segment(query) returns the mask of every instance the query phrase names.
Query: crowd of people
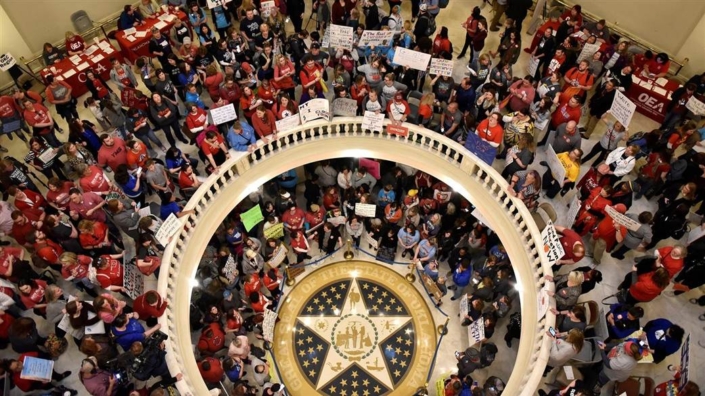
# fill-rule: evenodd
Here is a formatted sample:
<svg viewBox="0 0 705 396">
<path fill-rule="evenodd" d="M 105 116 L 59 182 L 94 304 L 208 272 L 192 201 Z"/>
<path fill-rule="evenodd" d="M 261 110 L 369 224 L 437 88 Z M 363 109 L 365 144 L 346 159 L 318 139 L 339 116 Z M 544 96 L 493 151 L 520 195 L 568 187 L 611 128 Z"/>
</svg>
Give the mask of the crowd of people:
<svg viewBox="0 0 705 396">
<path fill-rule="evenodd" d="M 606 252 L 632 269 L 619 287 L 606 317 L 610 337 L 599 344 L 604 359 L 591 368 L 590 380 L 569 385 L 575 394 L 597 394 L 607 382 L 625 380 L 643 357 L 650 354 L 656 364 L 679 350 L 686 330 L 662 317 L 647 322 L 639 334 L 643 305 L 659 297 L 672 282 L 674 296 L 699 287 L 705 282 L 705 223 L 688 231 L 689 213 L 705 196 L 705 155 L 694 150 L 705 140 L 705 128 L 684 105 L 691 96 L 704 97 L 705 75 L 696 76 L 673 93 L 662 125 L 653 131 L 632 133 L 609 114 L 616 92 L 629 90 L 633 75 L 654 79 L 668 74 L 669 55 L 638 51 L 633 43 L 611 35 L 604 20 L 588 22 L 577 5 L 562 12 L 551 11 L 523 52 L 540 61 L 534 75 L 523 74 L 514 66 L 522 54 L 521 31 L 532 1 L 495 0 L 491 9 L 474 7 L 464 24 L 465 44 L 455 49 L 438 17 L 448 0 L 412 0 L 411 15 L 403 16 L 401 0 L 371 1 L 282 0 L 266 10 L 254 0 L 233 1 L 208 9 L 203 1 L 163 0 L 163 5 L 185 13 L 168 32 L 153 29 L 148 52 L 132 65 L 113 58 L 109 81 L 87 69 L 85 84 L 89 92 L 83 103 L 91 117 L 79 117 L 78 102 L 67 82 L 48 75 L 44 95 L 18 88 L 0 98 L 0 117 L 4 123 L 20 121 L 21 128 L 11 133 L 26 142 L 27 149 L 0 160 L 0 231 L 5 235 L 0 252 L 1 291 L 0 347 L 11 347 L 20 357 L 0 361 L 0 370 L 19 390 L 58 389 L 72 371 L 57 372 L 46 382 L 20 378 L 25 357 L 55 359 L 74 343 L 86 357 L 78 367 L 78 378 L 90 395 L 160 395 L 171 393 L 182 376 L 168 374 L 158 320 L 167 305 L 154 289 L 132 298 L 122 281 L 126 265 L 148 277 L 158 276 L 163 248 L 154 232 L 170 216 L 189 216 L 183 205 L 204 180 L 236 152 L 253 152 L 261 140 L 266 143 L 278 139 L 277 121 L 297 113 L 299 105 L 316 98 L 357 100 L 359 116 L 370 110 L 397 123 L 409 121 L 433 130 L 476 152 L 470 133 L 497 150 L 495 166 L 509 183 L 509 193 L 535 212 L 542 200 L 576 193 L 582 203 L 574 223 L 556 227 L 565 251 L 546 280 L 555 283 L 557 325 L 547 373 L 569 362 L 587 344 L 585 310 L 579 299 L 603 279 L 598 266 Z M 493 375 L 481 386 L 472 379 L 473 370 L 491 365 L 499 348 L 490 340 L 497 325 L 507 323 L 506 347 L 521 334 L 511 260 L 495 234 L 471 214 L 473 205 L 430 174 L 380 160 L 380 179 L 351 158 L 312 164 L 280 174 L 237 206 L 212 238 L 199 267 L 191 312 L 199 371 L 215 393 L 227 378 L 232 395 L 281 395 L 282 384 L 273 383 L 261 343 L 264 310 L 278 305 L 283 264 L 297 265 L 340 248 L 348 238 L 383 261 L 410 260 L 452 300 L 469 299 L 462 326 L 483 320 L 486 336 L 481 346 L 456 354 L 459 372 L 446 381 L 445 395 L 501 395 L 505 382 Z M 431 74 L 393 63 L 399 46 L 443 58 L 468 60 L 461 79 Z M 140 0 L 137 6 L 126 5 L 117 23 L 119 30 L 139 26 L 163 9 L 155 0 Z M 87 49 L 82 37 L 67 31 L 65 49 L 46 44 L 43 55 L 47 66 Z M 551 169 L 539 173 L 534 163 L 537 146 L 551 146 L 565 170 L 565 180 L 557 180 Z M 354 28 L 353 50 L 325 47 L 324 35 L 330 23 Z M 393 30 L 395 38 L 387 45 L 363 46 L 358 43 L 365 30 Z M 235 121 L 213 126 L 207 110 L 232 105 L 240 116 Z M 239 215 L 259 203 L 266 222 L 246 232 Z M 126 357 L 148 362 L 149 370 L 117 378 Z M 376 204 L 375 217 L 356 216 L 355 203 Z M 642 198 L 657 202 L 657 211 L 629 211 Z M 602 45 L 592 57 L 576 61 L 585 43 Z M 265 230 L 283 223 L 284 237 L 264 238 Z M 640 226 L 628 228 L 615 220 L 608 207 Z M 136 100 L 128 107 L 118 93 L 136 88 Z M 488 36 L 501 30 L 498 48 L 485 47 Z M 310 33 L 303 24 L 307 8 L 317 25 Z M 55 327 L 51 334 L 39 334 L 37 321 Z M 597 142 L 591 136 L 601 122 L 607 129 Z M 697 385 L 689 383 L 682 395 L 698 395 Z M 582 166 L 592 161 L 586 174 L 579 180 Z M 703 299 L 690 298 L 693 304 L 705 305 Z M 573 268 L 580 260 L 593 265 Z M 588 154 L 581 148 L 595 143 Z"/>
</svg>

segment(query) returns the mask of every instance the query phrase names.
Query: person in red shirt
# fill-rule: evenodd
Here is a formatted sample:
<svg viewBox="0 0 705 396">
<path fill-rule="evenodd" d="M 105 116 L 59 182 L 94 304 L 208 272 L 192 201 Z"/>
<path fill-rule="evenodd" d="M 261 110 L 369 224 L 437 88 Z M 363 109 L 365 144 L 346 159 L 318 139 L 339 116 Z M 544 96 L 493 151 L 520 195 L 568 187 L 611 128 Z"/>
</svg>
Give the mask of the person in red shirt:
<svg viewBox="0 0 705 396">
<path fill-rule="evenodd" d="M 27 124 L 33 127 L 33 135 L 42 137 L 53 147 L 58 147 L 62 145 L 56 137 L 53 130 L 55 124 L 50 112 L 47 108 L 40 104 L 36 103 L 27 96 L 22 103 L 24 107 L 23 118 Z"/>
<path fill-rule="evenodd" d="M 664 53 L 658 53 L 654 59 L 650 61 L 645 64 L 641 74 L 644 77 L 651 79 L 657 79 L 666 76 L 669 70 L 670 66 L 670 61 L 668 55 Z"/>
<path fill-rule="evenodd" d="M 253 273 L 246 276 L 244 284 L 244 291 L 246 296 L 248 296 L 255 292 L 259 292 L 263 285 L 261 279 L 257 273 Z"/>
<path fill-rule="evenodd" d="M 65 35 L 65 46 L 66 50 L 70 56 L 81 54 L 85 49 L 85 42 L 81 36 L 71 31 L 67 31 Z"/>
<path fill-rule="evenodd" d="M 25 250 L 17 247 L 0 247 L 0 278 L 9 280 L 14 283 L 16 283 L 22 278 L 37 278 L 38 276 L 27 261 L 24 261 Z M 0 292 L 3 292 L 1 286 L 0 288 Z"/>
<path fill-rule="evenodd" d="M 45 199 L 39 194 L 28 189 L 23 190 L 14 185 L 9 187 L 7 191 L 10 196 L 15 196 L 14 204 L 17 209 L 23 212 L 27 219 L 36 224 L 36 228 L 41 228 L 46 215 L 45 209 L 46 203 Z"/>
<path fill-rule="evenodd" d="M 609 184 L 603 187 L 599 186 L 593 188 L 588 197 L 583 200 L 572 228 L 582 236 L 583 236 L 590 232 L 605 215 L 605 210 L 607 206 L 611 206 L 612 202 L 610 198 L 612 192 L 612 188 Z"/>
<path fill-rule="evenodd" d="M 74 220 L 80 219 L 79 218 L 98 221 L 105 223 L 107 220 L 106 214 L 102 209 L 106 202 L 105 200 L 96 194 L 89 192 L 83 193 L 76 188 L 72 188 L 69 192 L 71 201 L 69 205 L 70 215 Z"/>
<path fill-rule="evenodd" d="M 54 388 L 52 381 L 59 382 L 71 375 L 71 371 L 66 371 L 60 374 L 55 371 L 52 372 L 52 380 L 47 382 L 43 382 L 38 380 L 34 380 L 23 378 L 21 374 L 23 369 L 23 365 L 26 358 L 29 357 L 45 359 L 51 359 L 48 354 L 37 352 L 27 352 L 19 355 L 18 359 L 5 360 L 1 368 L 5 371 L 12 374 L 12 383 L 23 392 L 30 392 L 43 389 L 50 389 Z"/>
<path fill-rule="evenodd" d="M 317 63 L 311 54 L 307 54 L 303 57 L 302 62 L 304 65 L 299 73 L 299 75 L 302 87 L 305 90 L 314 85 L 317 94 L 323 91 L 322 84 L 326 84 L 323 75 L 324 71 L 321 65 Z"/>
<path fill-rule="evenodd" d="M 271 110 L 266 109 L 264 105 L 259 105 L 256 110 L 254 115 L 252 118 L 252 125 L 259 137 L 264 140 L 265 144 L 271 142 L 277 139 L 276 119 Z"/>
<path fill-rule="evenodd" d="M 220 165 L 230 158 L 230 155 L 226 146 L 225 147 L 223 136 L 212 130 L 205 132 L 205 136 L 200 146 L 203 153 L 207 158 L 210 165 L 209 169 L 210 173 L 218 172 Z"/>
<path fill-rule="evenodd" d="M 13 221 L 13 225 L 11 235 L 16 241 L 19 245 L 24 246 L 28 248 L 32 246 L 28 243 L 27 236 L 35 230 L 35 223 L 31 222 L 20 210 L 16 210 L 11 213 L 11 217 Z"/>
<path fill-rule="evenodd" d="M 669 285 L 669 273 L 665 268 L 660 267 L 653 271 L 640 274 L 637 273 L 636 266 L 633 266 L 631 274 L 626 275 L 631 276 L 632 284 L 629 286 L 626 298 L 627 304 L 634 305 L 642 303 L 650 302 L 660 295 L 663 290 Z"/>
<path fill-rule="evenodd" d="M 79 223 L 77 228 L 79 232 L 78 238 L 82 248 L 98 254 L 107 254 L 110 252 L 114 252 L 114 248 L 108 232 L 107 225 L 103 222 L 87 220 L 81 220 Z"/>
<path fill-rule="evenodd" d="M 305 215 L 304 211 L 300 208 L 296 207 L 296 204 L 291 203 L 288 210 L 282 214 L 282 221 L 286 230 L 291 231 L 298 231 L 302 230 L 304 225 L 305 219 Z"/>
<path fill-rule="evenodd" d="M 432 55 L 435 57 L 443 57 L 442 54 L 452 54 L 452 44 L 448 37 L 448 29 L 444 25 L 434 39 L 432 47 Z"/>
<path fill-rule="evenodd" d="M 655 254 L 657 259 L 656 266 L 665 268 L 668 272 L 671 279 L 683 269 L 684 265 L 684 259 L 687 255 L 687 248 L 682 245 L 678 244 L 674 246 L 665 246 L 655 251 Z"/>
<path fill-rule="evenodd" d="M 322 224 L 325 217 L 325 212 L 320 210 L 320 206 L 316 204 L 310 204 L 310 211 L 307 211 L 305 217 L 305 221 L 308 225 L 307 229 L 309 230 Z"/>
<path fill-rule="evenodd" d="M 281 94 L 272 109 L 273 114 L 276 116 L 277 120 L 281 120 L 287 117 L 298 114 L 298 104 L 293 100 L 286 94 Z"/>
<path fill-rule="evenodd" d="M 64 252 L 64 250 L 62 246 L 48 238 L 46 234 L 41 230 L 33 230 L 27 237 L 27 241 L 32 244 L 35 255 L 48 263 L 50 267 L 60 272 L 61 270 L 61 265 L 59 261 L 60 257 Z"/>
<path fill-rule="evenodd" d="M 499 125 L 499 120 L 501 117 L 501 113 L 492 113 L 489 117 L 484 120 L 480 122 L 476 129 L 476 134 L 484 141 L 488 143 L 493 147 L 497 147 L 501 144 L 503 135 L 503 129 L 501 125 Z"/>
<path fill-rule="evenodd" d="M 263 78 L 259 87 L 257 91 L 258 97 L 263 101 L 263 105 L 268 109 L 271 110 L 276 101 L 277 91 L 271 84 L 269 79 Z"/>
<path fill-rule="evenodd" d="M 26 309 L 33 309 L 36 315 L 45 316 L 47 303 L 45 297 L 46 288 L 48 286 L 46 281 L 39 279 L 34 280 L 28 279 L 21 279 L 17 286 L 20 293 L 20 300 Z"/>
<path fill-rule="evenodd" d="M 285 92 L 289 98 L 293 98 L 295 94 L 294 92 L 296 84 L 293 80 L 293 76 L 295 75 L 295 67 L 287 55 L 278 54 L 275 58 L 274 75 L 274 79 L 272 80 L 272 84 L 275 88 Z"/>
<path fill-rule="evenodd" d="M 587 60 L 583 60 L 577 66 L 572 68 L 565 73 L 564 79 L 565 83 L 562 88 L 562 92 L 560 96 L 559 101 L 562 103 L 567 101 L 574 96 L 578 95 L 583 99 L 586 97 L 587 93 L 593 86 L 595 78 L 591 71 L 589 69 L 589 64 Z"/>
<path fill-rule="evenodd" d="M 297 231 L 293 231 L 290 235 L 290 245 L 297 256 L 296 264 L 302 263 L 305 259 L 310 258 L 309 253 L 310 246 L 309 245 L 306 237 L 303 232 Z"/>
<path fill-rule="evenodd" d="M 616 228 L 614 219 L 610 215 L 606 215 L 604 219 L 599 223 L 592 235 L 592 242 L 594 243 L 593 254 L 593 261 L 599 265 L 603 256 L 605 251 L 610 252 L 618 241 L 616 235 L 618 231 L 623 239 L 627 231 L 625 227 Z M 615 204 L 614 209 L 618 212 L 624 214 L 628 208 L 623 204 Z"/>
<path fill-rule="evenodd" d="M 0 120 L 4 124 L 23 119 L 22 118 L 22 111 L 12 96 L 2 95 L 0 98 Z M 18 128 L 16 132 L 20 139 L 27 143 L 27 138 L 22 131 L 24 130 L 29 131 L 22 121 L 21 124 L 22 128 Z M 7 152 L 7 149 L 0 147 L 0 151 Z M 8 134 L 8 138 L 12 141 L 12 133 Z"/>
<path fill-rule="evenodd" d="M 561 23 L 566 20 L 574 22 L 574 25 L 577 29 L 583 25 L 583 17 L 581 11 L 581 5 L 575 5 L 570 9 L 565 11 L 560 15 L 559 22 Z"/>
<path fill-rule="evenodd" d="M 205 129 L 208 125 L 208 119 L 207 114 L 205 110 L 201 109 L 196 105 L 192 103 L 187 103 L 186 106 L 189 109 L 189 113 L 186 117 L 186 124 L 188 128 L 194 135 L 199 133 Z"/>
<path fill-rule="evenodd" d="M 478 23 L 482 18 L 481 11 L 479 7 L 474 7 L 471 14 L 467 19 L 461 26 L 466 29 L 466 35 L 465 42 L 460 54 L 459 53 L 458 58 L 463 58 L 468 48 L 473 52 L 472 43 L 477 31 L 477 27 Z"/>
<path fill-rule="evenodd" d="M 224 99 L 225 99 L 230 103 L 234 104 L 235 108 L 235 112 L 237 113 L 240 105 L 240 101 L 242 94 L 241 90 L 238 84 L 235 83 L 233 76 L 226 76 L 223 83 L 219 89 L 219 96 Z"/>
<path fill-rule="evenodd" d="M 558 126 L 569 121 L 573 121 L 579 123 L 582 113 L 581 106 L 583 102 L 581 96 L 576 95 L 566 100 L 566 102 L 561 102 L 552 115 L 551 120 L 551 130 L 556 130 Z M 546 143 L 547 137 L 545 137 L 539 145 L 543 145 Z M 548 136 L 549 132 L 544 135 Z"/>
<path fill-rule="evenodd" d="M 358 74 L 355 78 L 354 84 L 352 84 L 350 91 L 351 98 L 358 102 L 358 110 L 361 109 L 363 101 L 371 89 L 366 81 L 364 74 Z"/>
<path fill-rule="evenodd" d="M 137 140 L 132 140 L 125 143 L 128 150 L 126 154 L 126 164 L 130 170 L 135 170 L 142 167 L 144 172 L 145 163 L 150 159 L 146 146 L 141 141 Z"/>
<path fill-rule="evenodd" d="M 123 266 L 120 260 L 125 255 L 124 254 L 104 255 L 100 256 L 96 262 L 95 268 L 96 270 L 96 278 L 102 288 L 112 291 L 119 292 L 126 292 L 126 290 L 123 286 Z M 140 318 L 142 318 L 142 313 L 140 313 Z M 152 323 L 150 327 L 155 326 Z"/>
<path fill-rule="evenodd" d="M 76 168 L 77 173 L 82 176 L 79 180 L 79 185 L 84 192 L 92 192 L 98 195 L 105 196 L 111 191 L 111 183 L 105 175 L 103 169 L 96 165 L 91 165 L 79 164 Z"/>
<path fill-rule="evenodd" d="M 221 380 L 223 379 L 224 373 L 220 360 L 216 358 L 212 357 L 206 357 L 198 363 L 198 368 L 201 375 L 203 379 L 211 388 L 218 387 Z"/>
<path fill-rule="evenodd" d="M 268 291 L 269 289 L 270 294 L 274 301 L 278 301 L 281 294 L 280 286 L 283 276 L 279 273 L 277 268 L 272 268 L 264 274 L 263 282 Z"/>
<path fill-rule="evenodd" d="M 135 298 L 133 306 L 134 312 L 138 313 L 141 320 L 145 320 L 149 327 L 153 327 L 158 323 L 157 318 L 161 317 L 168 305 L 166 301 L 160 296 L 158 292 L 154 290 L 150 290 Z"/>
<path fill-rule="evenodd" d="M 46 200 L 51 207 L 63 212 L 67 212 L 70 200 L 69 197 L 69 193 L 70 189 L 75 187 L 73 182 L 69 181 L 64 181 L 54 177 L 48 180 L 47 184 L 48 188 L 46 195 Z"/>
<path fill-rule="evenodd" d="M 98 152 L 98 156 L 97 160 L 99 165 L 102 167 L 108 166 L 113 171 L 115 171 L 119 165 L 127 163 L 127 149 L 124 140 L 118 137 L 114 137 L 108 134 L 102 134 L 100 138 L 103 144 L 102 145 Z"/>
<path fill-rule="evenodd" d="M 562 265 L 568 265 L 575 264 L 583 258 L 585 253 L 585 248 L 582 241 L 582 237 L 576 232 L 569 228 L 555 225 L 555 229 L 561 236 L 559 240 L 564 250 L 564 256 L 559 259 L 553 266 L 553 272 L 556 273 Z"/>
<path fill-rule="evenodd" d="M 184 189 L 197 189 L 201 183 L 197 176 L 194 172 L 193 167 L 188 163 L 183 163 L 180 171 L 178 177 L 179 188 L 183 190 Z"/>
<path fill-rule="evenodd" d="M 62 264 L 61 274 L 64 279 L 68 281 L 72 281 L 76 286 L 78 288 L 86 292 L 93 297 L 98 297 L 98 294 L 95 290 L 95 286 L 89 278 L 90 269 L 92 268 L 93 259 L 88 256 L 78 255 L 72 252 L 63 252 L 58 261 Z"/>
<path fill-rule="evenodd" d="M 261 292 L 257 291 L 249 295 L 249 300 L 253 310 L 257 313 L 260 314 L 264 313 L 265 309 L 270 305 L 270 300 L 265 297 Z"/>
<path fill-rule="evenodd" d="M 250 87 L 246 86 L 242 88 L 242 95 L 240 98 L 240 104 L 245 118 L 247 119 L 248 123 L 252 124 L 252 118 L 255 114 L 255 110 L 263 103 L 252 90 Z"/>
</svg>

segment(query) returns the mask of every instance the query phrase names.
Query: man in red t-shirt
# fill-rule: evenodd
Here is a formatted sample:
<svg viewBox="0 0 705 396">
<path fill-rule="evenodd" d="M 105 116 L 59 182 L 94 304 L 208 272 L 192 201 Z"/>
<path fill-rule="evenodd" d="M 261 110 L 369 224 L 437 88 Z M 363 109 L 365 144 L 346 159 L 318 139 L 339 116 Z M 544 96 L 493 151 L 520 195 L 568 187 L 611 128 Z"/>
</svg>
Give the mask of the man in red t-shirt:
<svg viewBox="0 0 705 396">
<path fill-rule="evenodd" d="M 107 195 L 110 190 L 111 184 L 109 180 L 105 176 L 103 169 L 95 165 L 86 166 L 81 163 L 77 168 L 77 172 L 82 175 L 79 181 L 80 186 L 84 192 L 92 192 L 101 195 Z"/>
<path fill-rule="evenodd" d="M 560 104 L 552 114 L 550 131 L 556 130 L 558 126 L 569 121 L 574 121 L 579 124 L 582 113 L 581 104 L 582 106 L 582 100 L 579 95 L 575 95 L 566 102 Z M 546 133 L 539 145 L 545 145 L 550 133 Z"/>
<path fill-rule="evenodd" d="M 163 300 L 159 293 L 153 290 L 151 290 L 135 298 L 133 306 L 133 310 L 139 314 L 140 319 L 145 320 L 148 326 L 152 327 L 157 325 L 157 318 L 162 316 L 167 306 L 167 302 Z"/>
<path fill-rule="evenodd" d="M 75 219 L 79 218 L 106 223 L 107 220 L 106 215 L 102 208 L 105 205 L 106 201 L 96 194 L 90 192 L 82 193 L 79 189 L 74 188 L 69 191 L 71 203 L 69 204 L 70 214 Z"/>
<path fill-rule="evenodd" d="M 282 221 L 286 230 L 289 231 L 297 231 L 302 229 L 304 224 L 305 218 L 305 214 L 303 210 L 299 208 L 297 208 L 295 204 L 290 204 L 289 210 L 288 210 L 282 214 Z"/>
<path fill-rule="evenodd" d="M 36 255 L 47 262 L 51 265 L 59 264 L 59 259 L 64 250 L 62 246 L 55 242 L 47 238 L 46 234 L 40 230 L 34 230 L 27 237 L 28 242 L 32 243 L 33 248 Z"/>
<path fill-rule="evenodd" d="M 126 154 L 126 162 L 130 170 L 134 170 L 138 168 L 143 168 L 144 171 L 145 164 L 149 159 L 149 155 L 146 146 L 140 141 L 136 140 L 132 140 L 125 143 L 128 150 Z"/>
<path fill-rule="evenodd" d="M 114 137 L 108 134 L 104 134 L 100 136 L 103 145 L 99 148 L 97 162 L 102 167 L 108 166 L 111 170 L 115 171 L 119 165 L 127 163 L 126 155 L 127 151 L 124 140 L 118 137 Z"/>
<path fill-rule="evenodd" d="M 311 54 L 307 54 L 303 57 L 302 61 L 304 65 L 300 72 L 300 78 L 303 91 L 307 89 L 311 86 L 315 85 L 316 91 L 318 93 L 322 91 L 322 84 L 326 83 L 323 78 L 323 69 L 321 65 L 317 64 L 315 60 Z"/>
<path fill-rule="evenodd" d="M 218 383 L 222 380 L 224 373 L 220 360 L 216 358 L 212 357 L 206 357 L 198 363 L 199 371 L 204 381 L 212 386 L 220 385 Z"/>
<path fill-rule="evenodd" d="M 16 210 L 12 212 L 11 217 L 13 221 L 13 225 L 11 235 L 16 241 L 19 245 L 24 246 L 30 248 L 31 246 L 26 239 L 28 235 L 35 230 L 35 225 L 29 220 L 27 218 L 20 210 Z"/>
<path fill-rule="evenodd" d="M 580 235 L 571 229 L 557 225 L 555 227 L 556 231 L 562 236 L 559 239 L 564 251 L 564 256 L 559 259 L 553 266 L 553 273 L 557 272 L 560 268 L 561 265 L 568 265 L 575 264 L 583 258 L 585 253 L 585 248 Z"/>
</svg>

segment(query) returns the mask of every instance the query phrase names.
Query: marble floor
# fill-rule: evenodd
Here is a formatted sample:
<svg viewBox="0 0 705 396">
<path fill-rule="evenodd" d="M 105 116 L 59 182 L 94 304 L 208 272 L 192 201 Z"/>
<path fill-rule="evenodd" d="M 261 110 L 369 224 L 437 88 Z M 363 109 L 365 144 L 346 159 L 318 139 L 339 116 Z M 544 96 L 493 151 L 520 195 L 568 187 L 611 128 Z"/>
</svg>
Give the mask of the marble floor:
<svg viewBox="0 0 705 396">
<path fill-rule="evenodd" d="M 644 321 L 665 317 L 685 328 L 692 337 L 691 379 L 705 387 L 705 353 L 698 343 L 705 345 L 704 322 L 698 320 L 698 315 L 703 314 L 703 309 L 690 304 L 687 299 L 701 296 L 703 291 L 695 290 L 677 297 L 662 296 L 644 306 L 646 313 Z M 449 318 L 449 334 L 443 338 L 430 381 L 431 394 L 436 394 L 432 387 L 436 380 L 456 370 L 453 354 L 456 350 L 463 350 L 468 346 L 467 333 L 459 324 L 457 304 L 450 301 L 450 295 L 445 295 L 441 311 L 431 306 L 430 310 L 437 324 L 444 323 L 447 314 Z M 438 27 L 448 26 L 457 57 L 464 40 L 464 33 L 459 24 L 464 22 L 474 6 L 482 3 L 478 0 L 451 0 L 451 5 L 440 13 L 437 22 Z M 490 367 L 476 371 L 473 375 L 481 383 L 491 374 L 507 380 L 511 374 L 518 341 L 510 349 L 503 343 L 506 321 L 500 321 L 492 340 L 499 348 L 497 359 Z M 613 292 L 631 266 L 630 254 L 625 261 L 619 262 L 606 255 L 599 269 L 603 272 L 604 280 L 590 293 L 581 297 L 581 301 L 593 300 L 598 302 Z M 84 357 L 69 340 L 69 349 L 56 362 L 57 371 L 72 370 L 74 374 L 64 381 L 66 385 L 87 394 L 77 378 L 78 363 Z M 639 365 L 634 375 L 649 376 L 659 383 L 669 379 L 671 374 L 666 368 L 670 364 L 678 364 L 678 353 L 658 365 L 648 364 Z M 659 125 L 640 114 L 635 114 L 630 127 L 631 132 L 648 131 Z M 5 137 L 1 142 L 15 158 L 23 158 L 27 151 L 25 145 L 16 139 L 8 142 Z M 556 198 L 551 202 L 560 216 L 556 224 L 560 224 L 566 213 L 566 205 L 570 202 L 568 198 Z M 635 202 L 631 211 L 653 210 L 656 204 L 642 199 Z M 522 52 L 519 62 L 514 66 L 514 74 L 523 75 L 528 62 L 528 55 Z M 582 148 L 587 152 L 598 140 L 604 128 L 600 125 L 591 139 L 583 142 Z M 455 60 L 454 77 L 457 81 L 465 75 L 465 60 Z M 499 42 L 498 33 L 490 33 L 486 45 L 487 50 L 496 48 Z M 89 111 L 80 106 L 78 111 L 83 119 L 94 119 Z M 402 16 L 410 18 L 410 6 L 408 2 L 404 2 Z M 2 358 L 17 356 L 9 348 L 0 352 Z M 524 42 L 530 41 L 531 37 L 525 33 L 530 18 L 526 20 L 522 37 Z M 50 332 L 52 326 L 42 325 L 38 330 L 43 334 Z M 402 274 L 408 272 L 404 266 L 392 266 L 394 270 Z M 539 168 L 538 164 L 544 157 L 540 150 L 533 167 Z M 147 280 L 147 288 L 155 286 L 157 280 L 152 277 Z M 181 146 L 187 154 L 196 151 L 193 146 Z M 342 260 L 342 252 L 337 252 L 329 261 Z M 577 265 L 592 265 L 591 259 L 587 257 Z M 501 171 L 504 162 L 496 160 L 494 167 Z M 484 8 L 482 14 L 491 18 L 491 8 Z M 359 254 L 356 260 L 368 260 L 370 256 Z M 73 291 L 71 285 L 60 282 L 68 291 Z M 16 389 L 10 395 L 23 394 Z M 609 389 L 603 389 L 603 395 L 609 395 Z M 66 139 L 66 134 L 58 136 L 61 141 Z M 693 221 L 699 225 L 699 220 L 693 215 Z M 584 165 L 581 173 L 586 172 L 588 166 Z M 673 243 L 668 239 L 660 244 Z M 157 132 L 158 136 L 163 139 L 162 132 Z M 414 285 L 420 289 L 418 280 Z M 65 127 L 63 121 L 58 122 Z"/>
</svg>

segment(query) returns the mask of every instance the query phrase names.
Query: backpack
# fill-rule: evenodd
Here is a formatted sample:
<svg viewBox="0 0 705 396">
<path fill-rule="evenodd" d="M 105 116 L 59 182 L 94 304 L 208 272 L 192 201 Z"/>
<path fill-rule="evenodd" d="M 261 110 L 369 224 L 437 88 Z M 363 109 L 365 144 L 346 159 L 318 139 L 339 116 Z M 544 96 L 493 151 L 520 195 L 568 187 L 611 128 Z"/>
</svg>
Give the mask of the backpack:
<svg viewBox="0 0 705 396">
<path fill-rule="evenodd" d="M 386 16 L 382 18 L 380 22 L 380 26 L 389 26 L 388 23 L 390 19 L 390 17 L 388 16 Z"/>
<path fill-rule="evenodd" d="M 666 181 L 677 181 L 683 178 L 683 176 L 688 166 L 688 162 L 684 159 L 680 159 L 672 163 L 671 168 L 666 177 Z"/>
<path fill-rule="evenodd" d="M 431 36 L 435 33 L 437 27 L 436 26 L 435 18 L 432 17 L 426 14 L 419 16 L 419 20 L 424 17 L 428 20 L 427 26 L 424 32 L 424 36 L 430 37 Z"/>
<path fill-rule="evenodd" d="M 491 343 L 487 343 L 482 346 L 480 354 L 480 358 L 481 358 L 480 362 L 482 367 L 487 367 L 491 365 L 495 359 L 498 349 L 495 344 Z"/>
<path fill-rule="evenodd" d="M 439 0 L 438 6 L 442 9 L 447 8 L 448 5 L 450 0 Z"/>
</svg>

